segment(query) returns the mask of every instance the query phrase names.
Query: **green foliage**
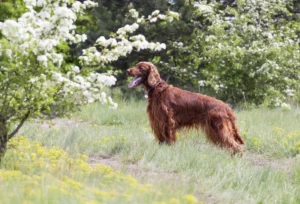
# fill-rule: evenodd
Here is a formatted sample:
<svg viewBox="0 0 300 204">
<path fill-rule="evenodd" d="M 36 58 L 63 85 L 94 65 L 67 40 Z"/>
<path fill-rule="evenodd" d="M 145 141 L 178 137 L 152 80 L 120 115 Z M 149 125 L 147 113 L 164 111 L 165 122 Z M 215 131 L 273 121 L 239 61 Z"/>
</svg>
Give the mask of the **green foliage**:
<svg viewBox="0 0 300 204">
<path fill-rule="evenodd" d="M 238 1 L 238 6 L 234 8 L 227 6 L 226 8 L 213 1 L 210 3 L 202 3 L 196 4 L 196 9 L 193 16 L 194 20 L 190 22 L 196 27 L 193 32 L 192 40 L 186 43 L 184 47 L 180 48 L 180 56 L 175 69 L 183 72 L 184 79 L 189 78 L 196 86 L 198 80 L 200 85 L 212 88 L 218 97 L 233 104 L 244 102 L 252 103 L 257 105 L 261 104 L 267 100 L 267 105 L 272 106 L 280 106 L 283 102 L 288 100 L 293 97 L 296 92 L 299 92 L 299 71 L 300 51 L 298 42 L 299 34 L 299 23 L 286 18 L 291 15 L 287 9 L 284 1 L 273 2 L 265 1 L 258 1 L 254 3 L 250 1 Z M 178 69 L 184 67 L 183 63 L 186 64 L 184 69 Z"/>
<path fill-rule="evenodd" d="M 22 15 L 26 10 L 25 4 L 23 0 L 2 0 L 0 3 L 0 21 L 3 21 L 7 19 L 16 19 Z"/>
</svg>

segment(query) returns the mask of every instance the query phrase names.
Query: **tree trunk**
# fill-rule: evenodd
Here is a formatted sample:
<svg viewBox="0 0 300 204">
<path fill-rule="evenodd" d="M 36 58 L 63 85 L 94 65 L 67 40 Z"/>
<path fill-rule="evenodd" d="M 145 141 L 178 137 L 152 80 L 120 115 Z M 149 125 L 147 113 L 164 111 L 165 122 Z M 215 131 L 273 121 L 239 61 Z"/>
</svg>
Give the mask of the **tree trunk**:
<svg viewBox="0 0 300 204">
<path fill-rule="evenodd" d="M 2 137 L 4 136 L 1 136 L 0 145 L 0 164 L 2 160 L 2 159 L 4 156 L 7 144 L 7 134 L 6 136 Z"/>
<path fill-rule="evenodd" d="M 0 164 L 1 162 L 1 161 L 4 156 L 6 150 L 7 144 L 7 143 L 12 137 L 16 135 L 16 134 L 23 125 L 24 123 L 28 118 L 30 114 L 30 110 L 29 109 L 22 119 L 19 124 L 15 129 L 15 130 L 10 133 L 9 135 L 8 130 L 8 129 L 7 125 L 6 120 L 0 113 Z"/>
<path fill-rule="evenodd" d="M 5 123 L 0 123 L 0 164 L 1 162 L 3 157 L 6 150 L 6 148 L 8 140 L 8 133 L 7 128 Z"/>
</svg>

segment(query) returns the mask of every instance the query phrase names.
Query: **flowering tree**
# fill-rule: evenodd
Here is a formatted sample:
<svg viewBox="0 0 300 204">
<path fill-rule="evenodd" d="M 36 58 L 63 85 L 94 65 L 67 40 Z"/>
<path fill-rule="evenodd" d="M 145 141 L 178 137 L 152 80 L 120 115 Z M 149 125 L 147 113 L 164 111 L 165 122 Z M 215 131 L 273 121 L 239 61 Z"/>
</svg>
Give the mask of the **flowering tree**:
<svg viewBox="0 0 300 204">
<path fill-rule="evenodd" d="M 113 61 L 117 61 L 119 57 L 125 56 L 132 52 L 134 49 L 138 51 L 145 49 L 151 49 L 149 50 L 159 51 L 163 49 L 166 49 L 166 45 L 164 43 L 160 43 L 148 42 L 144 36 L 140 34 L 131 36 L 129 35 L 133 33 L 139 28 L 139 24 L 150 23 L 154 23 L 158 21 L 162 21 L 171 22 L 175 19 L 178 19 L 179 17 L 178 13 L 170 11 L 166 15 L 162 14 L 157 10 L 150 15 L 146 18 L 144 16 L 140 17 L 138 13 L 135 9 L 131 9 L 129 12 L 132 18 L 133 18 L 137 21 L 131 25 L 127 25 L 117 30 L 116 34 L 113 34 L 111 38 L 107 39 L 102 36 L 98 38 L 95 45 L 101 48 L 100 51 L 95 47 L 91 47 L 87 49 L 83 50 L 83 56 L 80 57 L 82 64 L 93 65 L 98 65 L 103 66 Z"/>
<path fill-rule="evenodd" d="M 104 74 L 95 73 L 92 69 L 83 66 L 99 65 L 103 65 L 129 53 L 134 49 L 138 50 L 145 49 L 160 50 L 165 48 L 164 44 L 148 42 L 142 35 L 130 35 L 138 28 L 139 24 L 149 22 L 142 17 L 138 19 L 138 13 L 134 10 L 130 11 L 131 15 L 135 18 L 137 22 L 119 29 L 110 39 L 100 37 L 95 46 L 83 51 L 83 55 L 80 59 L 82 63 L 81 69 L 77 66 L 65 66 L 63 55 L 58 50 L 59 45 L 64 42 L 73 43 L 78 43 L 86 40 L 86 35 L 82 35 L 76 34 L 74 24 L 78 15 L 82 14 L 85 9 L 97 6 L 94 2 L 87 0 L 82 3 L 78 1 L 66 0 L 56 0 L 52 1 L 44 0 L 25 0 L 28 11 L 21 16 L 17 21 L 11 20 L 7 20 L 0 24 L 0 30 L 3 37 L 0 41 L 0 158 L 4 155 L 7 143 L 18 131 L 29 117 L 41 117 L 46 113 L 54 110 L 56 115 L 63 115 L 75 110 L 81 105 L 97 101 L 109 104 L 116 109 L 117 105 L 103 90 L 103 87 L 115 85 L 116 79 L 108 73 Z M 162 15 L 157 18 L 163 18 L 169 20 L 173 19 L 174 14 L 170 13 L 170 15 Z M 158 16 L 158 10 L 153 15 Z"/>
</svg>

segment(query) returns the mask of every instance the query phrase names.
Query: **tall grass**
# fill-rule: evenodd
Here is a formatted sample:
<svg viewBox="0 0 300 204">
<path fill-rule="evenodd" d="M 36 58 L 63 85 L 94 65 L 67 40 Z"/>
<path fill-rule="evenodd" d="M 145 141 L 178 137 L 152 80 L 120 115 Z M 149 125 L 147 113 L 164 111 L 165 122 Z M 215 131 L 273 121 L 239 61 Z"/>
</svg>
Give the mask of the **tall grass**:
<svg viewBox="0 0 300 204">
<path fill-rule="evenodd" d="M 65 119 L 61 120 L 49 121 L 49 124 L 27 123 L 20 134 L 25 135 L 31 139 L 40 141 L 47 146 L 57 146 L 65 150 L 72 155 L 83 153 L 95 158 L 111 157 L 124 164 L 135 164 L 139 172 L 156 171 L 168 172 L 171 177 L 168 181 L 173 186 L 187 192 L 192 192 L 202 200 L 225 203 L 300 203 L 300 168 L 299 164 L 300 142 L 300 129 L 299 124 L 300 110 L 296 108 L 290 111 L 278 109 L 272 110 L 263 108 L 244 111 L 236 111 L 240 131 L 246 141 L 244 157 L 233 157 L 226 151 L 209 144 L 202 133 L 197 131 L 180 131 L 178 142 L 174 145 L 158 145 L 154 140 L 148 121 L 146 113 L 146 103 L 142 101 L 121 101 L 117 110 L 110 109 L 98 104 L 94 104 L 73 115 L 70 122 Z M 150 180 L 155 183 L 157 188 L 167 188 L 160 177 L 148 178 L 142 177 L 138 179 Z"/>
</svg>

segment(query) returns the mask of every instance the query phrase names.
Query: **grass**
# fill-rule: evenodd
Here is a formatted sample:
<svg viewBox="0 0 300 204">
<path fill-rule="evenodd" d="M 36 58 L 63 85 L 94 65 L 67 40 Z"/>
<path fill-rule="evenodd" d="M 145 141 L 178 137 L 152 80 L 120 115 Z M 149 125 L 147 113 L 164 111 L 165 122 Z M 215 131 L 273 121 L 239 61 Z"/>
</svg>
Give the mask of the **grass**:
<svg viewBox="0 0 300 204">
<path fill-rule="evenodd" d="M 46 148 L 36 141 L 29 141 L 23 135 L 10 141 L 9 148 L 2 164 L 2 169 L 0 169 L 0 202 L 3 203 L 133 203 L 152 203 L 152 201 L 175 201 L 179 203 L 196 203 L 196 198 L 191 195 L 186 195 L 181 192 L 172 192 L 166 195 L 161 193 L 161 191 L 153 188 L 151 184 L 140 184 L 135 178 L 123 174 L 104 165 L 99 164 L 92 166 L 87 163 L 88 156 L 80 155 L 76 157 L 72 158 L 63 150 L 56 147 L 50 148 Z"/>
<path fill-rule="evenodd" d="M 25 125 L 20 134 L 33 141 L 40 141 L 45 148 L 59 147 L 68 153 L 70 157 L 75 157 L 79 154 L 85 154 L 96 161 L 104 158 L 114 166 L 122 170 L 124 174 L 133 174 L 141 185 L 152 184 L 153 188 L 161 192 L 165 196 L 159 197 L 157 193 L 144 195 L 143 202 L 162 201 L 170 202 L 177 195 L 181 200 L 185 195 L 192 194 L 204 202 L 221 203 L 300 203 L 300 197 L 300 144 L 300 130 L 298 122 L 300 118 L 300 108 L 295 108 L 290 111 L 278 109 L 271 110 L 262 108 L 245 111 L 236 111 L 240 131 L 246 142 L 244 157 L 233 157 L 226 151 L 209 144 L 201 132 L 193 131 L 183 131 L 178 134 L 179 140 L 174 146 L 158 145 L 153 138 L 146 114 L 146 103 L 142 101 L 120 101 L 117 111 L 104 106 L 96 104 L 84 107 L 82 111 L 75 114 L 69 119 L 58 119 L 41 124 L 36 121 L 31 121 Z M 142 198 L 136 198 L 132 203 L 139 203 Z"/>
</svg>

